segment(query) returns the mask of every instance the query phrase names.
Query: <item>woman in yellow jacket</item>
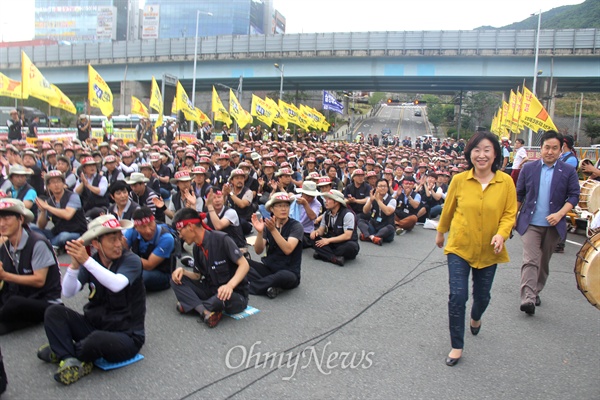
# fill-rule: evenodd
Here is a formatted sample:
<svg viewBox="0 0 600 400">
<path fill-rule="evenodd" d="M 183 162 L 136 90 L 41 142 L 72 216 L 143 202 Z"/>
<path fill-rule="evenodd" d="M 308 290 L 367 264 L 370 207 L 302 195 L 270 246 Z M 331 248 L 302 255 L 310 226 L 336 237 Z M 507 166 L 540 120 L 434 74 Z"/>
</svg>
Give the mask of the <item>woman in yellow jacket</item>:
<svg viewBox="0 0 600 400">
<path fill-rule="evenodd" d="M 468 297 L 468 282 L 471 271 L 473 276 L 473 304 L 471 310 L 470 329 L 473 335 L 477 335 L 481 327 L 481 318 L 490 301 L 490 291 L 498 263 L 505 263 L 510 260 L 504 244 L 509 237 L 516 218 L 517 208 L 516 192 L 514 184 L 510 176 L 499 170 L 502 163 L 502 153 L 497 137 L 490 133 L 479 132 L 472 137 L 465 149 L 465 157 L 469 166 L 468 170 L 454 176 L 449 187 L 440 221 L 437 229 L 436 244 L 441 248 L 444 244 L 444 234 L 449 231 L 448 242 L 444 251 L 448 259 L 450 293 L 448 305 L 450 333 L 452 348 L 445 362 L 449 366 L 455 365 L 461 359 L 464 343 L 465 308 Z"/>
</svg>

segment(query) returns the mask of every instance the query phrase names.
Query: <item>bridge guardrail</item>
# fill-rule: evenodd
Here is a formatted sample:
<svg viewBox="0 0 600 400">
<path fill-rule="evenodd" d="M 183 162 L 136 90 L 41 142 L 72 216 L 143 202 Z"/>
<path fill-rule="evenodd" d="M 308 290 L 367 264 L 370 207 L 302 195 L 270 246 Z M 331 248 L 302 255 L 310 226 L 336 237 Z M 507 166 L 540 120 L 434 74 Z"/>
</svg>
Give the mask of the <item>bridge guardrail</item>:
<svg viewBox="0 0 600 400">
<path fill-rule="evenodd" d="M 535 48 L 535 30 L 475 30 L 471 31 L 425 31 L 316 33 L 273 35 L 236 35 L 204 37 L 198 39 L 198 56 L 200 60 L 257 58 L 261 56 L 278 57 L 300 57 L 308 55 L 339 56 L 387 56 L 420 55 L 470 56 L 515 55 L 533 55 Z M 107 64 L 119 59 L 129 62 L 155 62 L 193 59 L 195 38 L 184 38 L 86 43 L 76 43 L 68 46 L 62 45 L 0 48 L 0 69 L 11 69 L 20 67 L 20 54 L 23 49 L 38 67 L 49 67 L 85 63 Z M 540 55 L 595 55 L 599 53 L 600 29 L 557 29 L 559 30 L 540 30 Z"/>
</svg>

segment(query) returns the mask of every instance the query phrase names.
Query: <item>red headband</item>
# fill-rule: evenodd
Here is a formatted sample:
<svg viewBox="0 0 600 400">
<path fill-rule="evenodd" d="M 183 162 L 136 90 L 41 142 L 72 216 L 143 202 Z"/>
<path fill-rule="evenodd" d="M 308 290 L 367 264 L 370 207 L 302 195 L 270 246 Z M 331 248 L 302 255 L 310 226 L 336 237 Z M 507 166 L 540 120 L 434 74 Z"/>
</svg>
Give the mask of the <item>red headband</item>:
<svg viewBox="0 0 600 400">
<path fill-rule="evenodd" d="M 176 223 L 176 230 L 180 231 L 182 229 L 186 226 L 190 224 L 196 224 L 201 223 L 204 229 L 209 230 L 213 230 L 203 222 L 206 217 L 206 213 L 199 213 L 199 218 L 195 218 L 182 220 Z"/>
<path fill-rule="evenodd" d="M 135 227 L 145 225 L 155 220 L 155 218 L 153 215 L 149 217 L 144 217 L 140 219 L 134 219 L 133 221 Z"/>
</svg>

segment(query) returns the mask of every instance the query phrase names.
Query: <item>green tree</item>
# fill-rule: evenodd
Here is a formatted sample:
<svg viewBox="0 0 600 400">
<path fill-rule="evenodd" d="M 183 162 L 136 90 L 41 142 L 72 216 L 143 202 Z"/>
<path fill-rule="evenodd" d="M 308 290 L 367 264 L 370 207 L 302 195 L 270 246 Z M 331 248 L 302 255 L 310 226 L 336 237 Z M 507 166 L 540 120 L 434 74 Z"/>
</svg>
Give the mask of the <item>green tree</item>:
<svg viewBox="0 0 600 400">
<path fill-rule="evenodd" d="M 587 136 L 591 138 L 592 145 L 594 143 L 595 139 L 597 139 L 600 135 L 600 121 L 594 120 L 589 120 L 585 123 L 584 128 L 585 133 L 586 132 Z"/>
<path fill-rule="evenodd" d="M 386 93 L 382 92 L 374 92 L 369 99 L 369 105 L 374 106 L 381 102 L 385 97 L 386 99 Z"/>
<path fill-rule="evenodd" d="M 463 109 L 464 113 L 470 116 L 468 128 L 474 131 L 477 126 L 488 126 L 490 123 L 497 108 L 501 101 L 501 97 L 498 93 L 482 92 L 473 92 L 467 96 L 463 96 Z"/>
<path fill-rule="evenodd" d="M 429 121 L 434 127 L 436 133 L 438 132 L 438 128 L 445 120 L 445 109 L 444 111 L 445 106 L 440 104 L 432 104 L 428 102 L 428 109 L 427 116 Z"/>
</svg>

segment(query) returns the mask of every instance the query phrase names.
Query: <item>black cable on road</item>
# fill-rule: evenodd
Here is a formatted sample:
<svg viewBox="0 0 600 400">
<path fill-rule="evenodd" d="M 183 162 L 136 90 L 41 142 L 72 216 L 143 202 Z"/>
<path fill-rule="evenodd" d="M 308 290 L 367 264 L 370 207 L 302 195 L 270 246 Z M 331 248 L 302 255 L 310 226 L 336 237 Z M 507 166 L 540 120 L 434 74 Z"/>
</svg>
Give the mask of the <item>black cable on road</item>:
<svg viewBox="0 0 600 400">
<path fill-rule="evenodd" d="M 386 296 L 401 287 L 413 281 L 422 275 L 431 271 L 447 265 L 447 262 L 442 262 L 432 267 L 425 269 L 413 277 L 405 281 L 405 279 L 409 276 L 426 261 L 437 247 L 433 247 L 427 255 L 412 269 L 407 273 L 398 281 L 355 315 L 346 321 L 331 329 L 318 335 L 312 337 L 285 350 L 281 353 L 288 353 L 299 347 L 314 341 L 313 346 L 317 345 L 357 319 Z M 205 385 L 180 398 L 180 400 L 187 399 L 196 394 L 216 384 L 247 371 L 252 370 L 267 363 L 270 358 L 261 362 L 232 373 Z M 229 399 L 241 393 L 250 387 L 273 373 L 281 368 L 281 366 L 275 368 L 255 379 L 226 398 Z M 295 360 L 302 352 L 295 354 L 295 356 L 289 360 Z M 274 357 L 280 353 L 275 353 Z"/>
</svg>

